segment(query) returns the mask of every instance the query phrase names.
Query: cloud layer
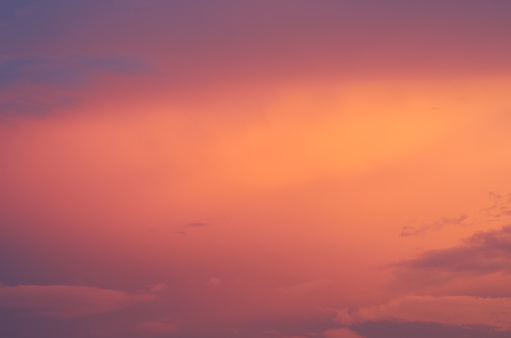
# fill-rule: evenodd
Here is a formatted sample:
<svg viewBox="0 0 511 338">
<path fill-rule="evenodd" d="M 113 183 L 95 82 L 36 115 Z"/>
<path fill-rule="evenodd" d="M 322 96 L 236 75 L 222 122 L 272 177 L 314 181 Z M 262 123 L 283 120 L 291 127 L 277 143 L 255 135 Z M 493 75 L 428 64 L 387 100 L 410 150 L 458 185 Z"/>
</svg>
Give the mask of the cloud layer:
<svg viewBox="0 0 511 338">
<path fill-rule="evenodd" d="M 478 212 L 488 191 L 511 191 L 509 150 L 511 146 L 511 43 L 511 2 L 471 0 L 290 0 L 268 1 L 210 0 L 0 0 L 0 280 L 10 286 L 0 286 L 0 336 L 29 338 L 112 337 L 232 338 L 419 337 L 423 332 L 462 335 L 508 332 L 511 260 L 510 195 L 490 193 L 491 207 Z M 405 224 L 410 219 L 431 221 Z"/>
<path fill-rule="evenodd" d="M 22 310 L 31 315 L 62 319 L 81 317 L 107 312 L 126 307 L 137 303 L 151 301 L 155 300 L 155 296 L 142 294 L 132 294 L 120 291 L 91 287 L 80 286 L 50 285 L 45 286 L 39 285 L 22 285 L 18 286 L 0 286 L 0 308 Z"/>
<path fill-rule="evenodd" d="M 98 77 L 107 74 L 135 74 L 140 72 L 144 67 L 141 63 L 128 58 L 114 57 L 51 58 L 47 57 L 32 57 L 7 60 L 0 64 L 0 118 L 23 116 L 40 117 L 54 112 L 63 108 L 68 108 L 79 100 L 80 96 L 79 90 L 90 87 Z"/>
<path fill-rule="evenodd" d="M 402 322 L 430 322 L 442 324 L 462 326 L 471 325 L 480 325 L 494 327 L 500 330 L 511 331 L 511 298 L 485 298 L 465 296 L 446 296 L 442 297 L 422 296 L 408 296 L 392 300 L 384 304 L 365 307 L 352 311 L 345 310 L 339 312 L 338 319 L 339 323 L 351 326 L 363 322 L 393 321 Z"/>
</svg>

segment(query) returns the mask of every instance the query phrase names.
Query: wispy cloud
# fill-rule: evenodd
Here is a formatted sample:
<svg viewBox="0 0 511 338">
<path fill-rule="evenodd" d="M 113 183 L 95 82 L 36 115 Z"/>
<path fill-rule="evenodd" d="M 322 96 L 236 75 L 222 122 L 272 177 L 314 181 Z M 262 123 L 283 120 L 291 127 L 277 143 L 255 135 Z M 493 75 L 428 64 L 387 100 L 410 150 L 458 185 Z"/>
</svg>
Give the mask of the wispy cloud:
<svg viewBox="0 0 511 338">
<path fill-rule="evenodd" d="M 0 286 L 0 307 L 8 309 L 16 309 L 25 311 L 30 315 L 62 319 L 81 317 L 107 312 L 129 306 L 136 303 L 151 301 L 156 299 L 154 295 L 146 294 L 133 294 L 115 290 L 105 289 L 94 287 L 59 285 L 21 285 L 17 286 Z"/>
<path fill-rule="evenodd" d="M 299 297 L 309 295 L 317 292 L 323 290 L 332 286 L 332 281 L 323 279 L 315 280 L 293 285 L 282 289 L 283 293 L 287 296 L 295 297 Z"/>
<path fill-rule="evenodd" d="M 462 213 L 459 217 L 455 218 L 450 218 L 444 217 L 432 223 L 426 224 L 421 225 L 416 227 L 412 226 L 407 226 L 403 227 L 400 235 L 405 237 L 410 236 L 414 236 L 421 235 L 428 232 L 433 231 L 438 231 L 442 229 L 447 226 L 456 225 L 465 225 L 465 220 L 469 217 Z"/>
<path fill-rule="evenodd" d="M 193 222 L 186 224 L 186 226 L 191 227 L 201 227 L 211 225 L 208 223 L 198 221 L 194 221 L 196 222 Z"/>
<path fill-rule="evenodd" d="M 511 219 L 511 193 L 504 195 L 497 194 L 493 192 L 489 192 L 488 197 L 490 201 L 491 205 L 488 207 L 482 210 L 483 214 L 486 216 L 489 221 L 505 221 Z"/>
<path fill-rule="evenodd" d="M 34 57 L 8 60 L 0 64 L 0 117 L 17 116 L 25 116 L 40 117 L 51 113 L 55 110 L 69 106 L 78 101 L 79 97 L 74 91 L 85 86 L 90 86 L 93 82 L 94 77 L 103 73 L 126 74 L 132 74 L 142 71 L 145 67 L 141 62 L 125 57 L 104 57 L 60 58 Z"/>
</svg>

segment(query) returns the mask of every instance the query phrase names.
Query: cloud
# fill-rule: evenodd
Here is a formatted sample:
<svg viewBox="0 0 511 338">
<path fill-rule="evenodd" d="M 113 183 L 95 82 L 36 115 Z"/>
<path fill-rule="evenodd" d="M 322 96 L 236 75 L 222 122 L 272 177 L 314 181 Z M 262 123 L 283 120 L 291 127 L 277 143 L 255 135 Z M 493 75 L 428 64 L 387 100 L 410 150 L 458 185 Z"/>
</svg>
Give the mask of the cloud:
<svg viewBox="0 0 511 338">
<path fill-rule="evenodd" d="M 359 335 L 347 328 L 340 328 L 338 329 L 329 330 L 325 332 L 324 333 L 324 338 L 363 338 L 365 337 Z"/>
<path fill-rule="evenodd" d="M 54 111 L 71 105 L 78 101 L 77 95 L 72 91 L 90 85 L 95 76 L 103 73 L 128 74 L 137 73 L 144 69 L 144 65 L 137 61 L 124 57 L 88 58 L 57 58 L 35 57 L 14 59 L 0 63 L 0 117 L 16 115 L 29 116 L 44 116 Z"/>
<path fill-rule="evenodd" d="M 306 338 L 310 337 L 310 335 L 304 336 L 294 336 L 296 335 L 291 336 L 284 334 L 277 330 L 271 329 L 272 330 L 267 330 L 263 332 L 262 337 L 271 338 Z"/>
<path fill-rule="evenodd" d="M 207 284 L 208 285 L 215 287 L 218 286 L 222 283 L 222 279 L 221 278 L 213 277 L 212 277 Z"/>
<path fill-rule="evenodd" d="M 0 286 L 0 307 L 8 309 L 16 309 L 26 311 L 31 314 L 37 316 L 63 319 L 81 317 L 107 312 L 126 307 L 141 302 L 151 301 L 155 299 L 154 295 L 140 294 L 132 294 L 120 291 L 93 287 L 58 285 L 50 285 L 46 286 L 38 285 L 22 285 L 18 286 Z"/>
<path fill-rule="evenodd" d="M 98 57 L 84 58 L 57 58 L 35 57 L 33 58 L 24 58 L 9 60 L 0 64 L 0 90 L 4 90 L 9 87 L 19 83 L 39 83 L 48 84 L 63 88 L 70 86 L 76 86 L 83 85 L 90 77 L 94 72 L 107 71 L 118 73 L 136 73 L 143 69 L 142 63 L 127 58 L 111 57 L 104 58 Z"/>
<path fill-rule="evenodd" d="M 465 225 L 464 221 L 469 217 L 466 215 L 462 214 L 456 218 L 448 218 L 444 217 L 434 222 L 429 224 L 425 224 L 418 227 L 407 226 L 403 227 L 400 235 L 404 237 L 421 235 L 427 232 L 432 231 L 438 231 L 442 229 L 447 226 L 454 225 Z"/>
<path fill-rule="evenodd" d="M 408 270 L 434 270 L 437 272 L 446 272 L 453 273 L 466 272 L 474 274 L 486 274 L 500 271 L 507 273 L 511 273 L 511 226 L 506 226 L 498 230 L 492 230 L 484 232 L 479 232 L 464 240 L 462 245 L 456 247 L 444 249 L 428 251 L 416 258 L 396 264 L 398 268 Z"/>
<path fill-rule="evenodd" d="M 454 327 L 464 328 L 462 334 L 468 337 L 500 337 L 499 331 L 511 331 L 511 301 L 505 282 L 511 271 L 511 226 L 505 226 L 499 229 L 477 232 L 464 240 L 457 246 L 441 249 L 427 251 L 414 258 L 393 265 L 399 292 L 411 292 L 415 294 L 402 296 L 383 304 L 366 306 L 353 310 L 344 309 L 339 311 L 337 320 L 340 324 L 348 326 L 353 330 L 371 337 L 381 337 L 377 334 L 369 334 L 356 328 L 372 322 L 413 323 L 417 322 L 438 324 L 443 326 L 428 327 L 434 332 L 443 332 L 448 336 L 448 332 L 458 332 Z M 401 329 L 412 332 L 416 329 L 407 326 Z M 496 200 L 500 202 L 504 197 L 495 196 Z M 394 325 L 391 330 L 399 330 Z M 421 295 L 417 295 L 417 290 L 420 290 Z M 464 220 L 458 217 L 459 223 Z"/>
<path fill-rule="evenodd" d="M 286 295 L 294 297 L 298 297 L 313 294 L 331 286 L 332 282 L 329 280 L 319 279 L 321 280 L 315 280 L 302 283 L 293 285 L 282 289 L 283 293 Z"/>
<path fill-rule="evenodd" d="M 186 224 L 186 226 L 193 227 L 201 227 L 209 225 L 209 223 L 207 223 L 196 221 L 198 222 L 193 222 Z"/>
<path fill-rule="evenodd" d="M 29 0 L 4 0 L 0 2 L 0 27 L 2 30 L 0 33 L 0 39 L 5 35 L 5 31 L 11 27 L 15 22 L 27 16 L 31 13 L 35 11 L 33 4 L 31 4 Z M 4 56 L 6 51 L 2 52 Z"/>
<path fill-rule="evenodd" d="M 153 336 L 154 335 L 160 335 L 169 334 L 174 332 L 178 330 L 177 325 L 167 320 L 150 320 L 152 321 L 147 321 L 139 323 L 137 327 L 147 335 Z"/>
<path fill-rule="evenodd" d="M 367 322 L 354 326 L 351 329 L 368 338 L 397 338 L 402 337 L 425 338 L 451 338 L 455 337 L 472 338 L 510 338 L 509 332 L 503 331 L 498 331 L 491 327 L 483 326 L 469 326 L 461 327 L 434 323 L 414 322 L 402 322 L 382 321 L 380 322 Z"/>
<path fill-rule="evenodd" d="M 405 322 L 430 322 L 442 324 L 459 326 L 476 325 L 488 326 L 507 331 L 511 329 L 511 298 L 488 298 L 465 296 L 444 296 L 440 297 L 424 296 L 405 296 L 381 305 L 373 305 L 350 311 L 345 309 L 338 312 L 337 321 L 343 325 L 351 326 L 366 322 L 390 321 Z"/>
<path fill-rule="evenodd" d="M 158 293 L 164 291 L 169 288 L 168 284 L 164 283 L 160 283 L 158 284 L 152 285 L 149 290 L 150 290 L 150 293 Z"/>
<path fill-rule="evenodd" d="M 487 217 L 489 221 L 504 221 L 508 220 L 511 216 L 511 192 L 506 195 L 501 195 L 491 192 L 490 191 L 488 196 L 491 203 L 490 206 L 482 210 L 483 214 Z"/>
</svg>

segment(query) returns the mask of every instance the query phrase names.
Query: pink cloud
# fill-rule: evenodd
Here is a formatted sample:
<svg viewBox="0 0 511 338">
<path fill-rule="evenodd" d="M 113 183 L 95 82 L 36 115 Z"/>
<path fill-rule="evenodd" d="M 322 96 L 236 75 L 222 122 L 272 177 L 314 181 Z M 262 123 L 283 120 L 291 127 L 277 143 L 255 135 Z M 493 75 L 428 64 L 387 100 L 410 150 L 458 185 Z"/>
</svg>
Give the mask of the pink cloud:
<svg viewBox="0 0 511 338">
<path fill-rule="evenodd" d="M 143 294 L 132 294 L 120 291 L 93 287 L 78 286 L 56 285 L 40 286 L 42 285 L 21 285 L 19 286 L 0 286 L 0 307 L 10 309 L 16 309 L 25 310 L 34 315 L 39 316 L 63 319 L 80 317 L 107 312 L 122 308 L 136 303 L 154 300 L 155 296 Z"/>
<path fill-rule="evenodd" d="M 138 328 L 148 335 L 157 335 L 168 334 L 177 331 L 178 327 L 174 324 L 169 322 L 166 320 L 152 320 L 150 321 L 146 321 L 138 324 Z"/>
<path fill-rule="evenodd" d="M 352 311 L 342 310 L 338 313 L 337 321 L 344 325 L 352 325 L 365 322 L 374 321 L 419 322 L 432 322 L 441 324 L 461 326 L 466 325 L 481 325 L 494 327 L 501 330 L 511 330 L 511 298 L 487 298 L 467 296 L 445 296 L 441 297 L 423 296 L 409 296 L 395 299 L 385 304 L 368 306 Z"/>
<path fill-rule="evenodd" d="M 165 283 L 160 283 L 158 284 L 152 285 L 149 290 L 150 293 L 157 293 L 165 291 L 168 287 L 169 286 Z"/>
<path fill-rule="evenodd" d="M 332 285 L 332 281 L 326 280 L 321 279 L 319 280 L 315 280 L 302 283 L 293 285 L 289 287 L 282 289 L 284 294 L 288 296 L 297 297 L 309 295 L 323 290 L 327 288 Z"/>
<path fill-rule="evenodd" d="M 263 333 L 263 337 L 272 338 L 308 338 L 304 336 L 290 336 L 282 333 L 277 330 L 271 329 L 273 330 L 268 330 L 264 332 Z"/>
<path fill-rule="evenodd" d="M 329 330 L 325 332 L 324 333 L 324 337 L 327 338 L 364 338 L 364 337 L 357 334 L 347 328 L 340 328 L 338 329 Z"/>
</svg>

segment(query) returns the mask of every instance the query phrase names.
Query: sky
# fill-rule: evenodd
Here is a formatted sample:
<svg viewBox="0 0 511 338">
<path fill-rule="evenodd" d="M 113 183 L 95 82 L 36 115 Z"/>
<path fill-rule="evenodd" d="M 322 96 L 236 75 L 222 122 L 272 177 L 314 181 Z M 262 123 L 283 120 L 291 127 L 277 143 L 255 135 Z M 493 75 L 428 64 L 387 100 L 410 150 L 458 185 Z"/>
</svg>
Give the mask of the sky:
<svg viewBox="0 0 511 338">
<path fill-rule="evenodd" d="M 19 338 L 214 338 L 361 338 L 436 337 L 511 338 L 511 168 L 511 2 L 504 0 L 261 0 L 0 0 L 0 337 Z"/>
</svg>

